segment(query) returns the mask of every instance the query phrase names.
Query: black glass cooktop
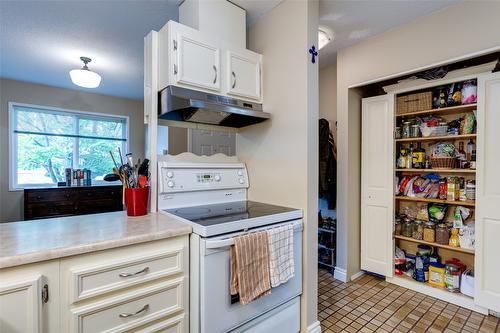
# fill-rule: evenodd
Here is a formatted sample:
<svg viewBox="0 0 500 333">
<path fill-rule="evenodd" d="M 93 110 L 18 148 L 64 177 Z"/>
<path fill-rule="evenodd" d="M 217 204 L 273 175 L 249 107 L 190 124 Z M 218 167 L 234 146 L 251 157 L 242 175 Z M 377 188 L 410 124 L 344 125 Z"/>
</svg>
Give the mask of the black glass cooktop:
<svg viewBox="0 0 500 333">
<path fill-rule="evenodd" d="M 167 209 L 166 212 L 180 217 L 190 221 L 207 227 L 213 225 L 230 222 L 255 218 L 265 217 L 266 216 L 296 211 L 296 209 L 273 205 L 251 201 L 239 201 L 235 202 L 188 207 L 173 209 Z"/>
</svg>

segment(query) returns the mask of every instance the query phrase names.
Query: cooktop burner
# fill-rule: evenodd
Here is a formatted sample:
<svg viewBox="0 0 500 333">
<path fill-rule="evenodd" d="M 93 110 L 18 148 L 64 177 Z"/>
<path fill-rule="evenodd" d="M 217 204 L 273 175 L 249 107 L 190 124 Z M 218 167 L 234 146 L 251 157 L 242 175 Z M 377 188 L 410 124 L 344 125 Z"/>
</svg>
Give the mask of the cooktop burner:
<svg viewBox="0 0 500 333">
<path fill-rule="evenodd" d="M 189 222 L 193 225 L 193 231 L 205 237 L 220 234 L 236 231 L 268 224 L 281 222 L 302 217 L 302 212 L 296 209 L 273 205 L 251 201 L 239 201 L 225 203 L 170 209 L 163 210 L 166 212 L 179 217 Z"/>
</svg>

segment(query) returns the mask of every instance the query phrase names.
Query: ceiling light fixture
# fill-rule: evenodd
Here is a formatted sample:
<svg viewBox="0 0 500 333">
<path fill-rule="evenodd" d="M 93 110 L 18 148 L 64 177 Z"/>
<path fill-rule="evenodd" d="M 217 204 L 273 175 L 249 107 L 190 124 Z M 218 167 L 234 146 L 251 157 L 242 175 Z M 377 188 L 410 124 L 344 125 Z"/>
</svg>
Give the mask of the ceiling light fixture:
<svg viewBox="0 0 500 333">
<path fill-rule="evenodd" d="M 325 45 L 327 45 L 330 41 L 331 43 L 332 38 L 325 30 L 319 29 L 318 32 L 318 46 L 320 51 Z"/>
<path fill-rule="evenodd" d="M 85 65 L 80 69 L 74 69 L 69 72 L 72 82 L 76 85 L 86 88 L 96 88 L 100 85 L 101 79 L 100 75 L 90 70 L 87 65 L 92 60 L 87 57 L 80 57 L 80 59 Z"/>
</svg>

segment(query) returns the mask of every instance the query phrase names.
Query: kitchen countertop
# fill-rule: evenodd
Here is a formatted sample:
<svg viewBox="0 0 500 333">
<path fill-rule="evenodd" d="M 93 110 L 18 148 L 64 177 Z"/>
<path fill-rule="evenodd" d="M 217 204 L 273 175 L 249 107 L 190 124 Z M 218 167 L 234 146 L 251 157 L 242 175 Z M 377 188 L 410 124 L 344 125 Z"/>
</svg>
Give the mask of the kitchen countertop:
<svg viewBox="0 0 500 333">
<path fill-rule="evenodd" d="M 65 257 L 107 249 L 184 235 L 191 233 L 191 227 L 187 224 L 170 217 L 157 213 L 153 213 L 139 217 L 127 217 L 125 211 L 28 221 L 0 223 L 0 269 L 15 266 Z"/>
</svg>

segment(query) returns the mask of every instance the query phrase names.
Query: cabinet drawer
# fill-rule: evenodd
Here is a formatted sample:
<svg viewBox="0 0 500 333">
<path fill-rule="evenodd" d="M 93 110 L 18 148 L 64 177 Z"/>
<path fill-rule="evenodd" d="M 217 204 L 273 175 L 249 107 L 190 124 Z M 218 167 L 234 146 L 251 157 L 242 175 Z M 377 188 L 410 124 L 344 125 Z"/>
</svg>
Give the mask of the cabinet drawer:
<svg viewBox="0 0 500 333">
<path fill-rule="evenodd" d="M 79 214 L 93 214 L 109 212 L 123 210 L 123 205 L 120 199 L 116 200 L 110 199 L 103 199 L 99 200 L 84 200 L 79 202 L 78 209 Z"/>
<path fill-rule="evenodd" d="M 76 200 L 77 196 L 77 191 L 70 189 L 66 190 L 56 189 L 58 188 L 51 190 L 26 190 L 25 198 L 28 203 L 34 203 L 53 202 L 70 201 Z"/>
<path fill-rule="evenodd" d="M 182 314 L 177 316 L 146 327 L 141 329 L 135 330 L 135 333 L 180 333 L 184 332 L 186 314 Z"/>
<path fill-rule="evenodd" d="M 42 217 L 53 217 L 70 216 L 76 214 L 77 209 L 74 202 L 66 202 L 63 204 L 50 203 L 42 204 L 28 204 L 25 209 L 25 219 L 34 219 Z"/>
<path fill-rule="evenodd" d="M 121 200 L 122 192 L 121 186 L 117 188 L 94 188 L 87 190 L 83 191 L 83 189 L 79 194 L 79 200 L 82 201 L 90 200 L 107 199 L 116 199 Z"/>
<path fill-rule="evenodd" d="M 185 248 L 180 247 L 175 249 L 141 255 L 140 257 L 129 258 L 104 262 L 91 266 L 79 266 L 70 268 L 70 293 L 71 303 L 81 300 L 132 286 L 137 284 L 180 273 L 184 271 L 184 264 Z"/>
<path fill-rule="evenodd" d="M 178 278 L 173 280 L 156 284 L 150 287 L 137 290 L 133 292 L 82 307 L 71 310 L 73 321 L 71 332 L 76 333 L 89 333 L 100 332 L 115 333 L 128 331 L 156 320 L 161 319 L 178 312 L 184 310 L 183 298 L 184 278 Z"/>
</svg>

